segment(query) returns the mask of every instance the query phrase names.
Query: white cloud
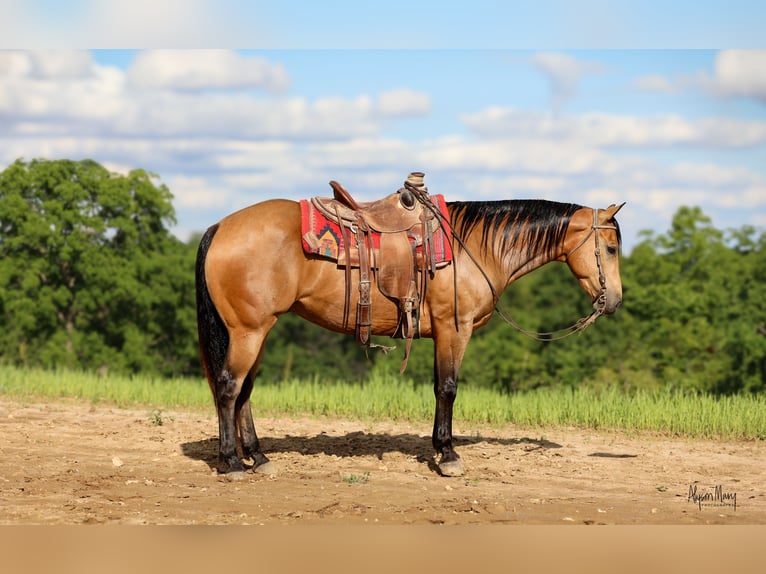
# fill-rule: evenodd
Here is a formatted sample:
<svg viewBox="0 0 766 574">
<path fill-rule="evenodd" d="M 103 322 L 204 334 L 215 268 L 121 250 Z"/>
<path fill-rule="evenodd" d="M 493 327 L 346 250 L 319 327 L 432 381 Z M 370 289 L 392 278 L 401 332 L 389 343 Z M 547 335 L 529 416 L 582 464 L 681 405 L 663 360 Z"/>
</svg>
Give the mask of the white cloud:
<svg viewBox="0 0 766 574">
<path fill-rule="evenodd" d="M 530 62 L 547 76 L 550 82 L 552 102 L 554 109 L 559 109 L 570 99 L 575 95 L 581 78 L 589 74 L 601 74 L 605 69 L 600 63 L 594 62 L 582 61 L 566 54 L 550 52 L 543 52 L 534 55 L 530 58 Z"/>
<path fill-rule="evenodd" d="M 761 177 L 742 167 L 729 167 L 710 164 L 704 164 L 684 162 L 674 165 L 666 171 L 668 175 L 678 182 L 685 182 L 690 185 L 700 186 L 717 189 L 740 189 L 763 182 Z"/>
<path fill-rule="evenodd" d="M 713 147 L 743 147 L 766 143 L 766 122 L 731 118 L 705 118 L 692 120 L 676 115 L 667 115 L 648 117 L 627 116 L 593 113 L 578 115 L 560 115 L 526 111 L 511 108 L 491 107 L 479 112 L 464 115 L 460 118 L 466 126 L 483 137 L 577 142 L 581 146 L 650 146 L 689 145 Z"/>
<path fill-rule="evenodd" d="M 701 71 L 695 74 L 683 75 L 669 78 L 655 75 L 638 78 L 633 84 L 640 89 L 667 93 L 690 89 L 702 90 L 718 97 L 743 97 L 756 99 L 766 103 L 766 50 L 744 50 L 733 49 L 719 51 L 715 58 L 712 74 Z"/>
<path fill-rule="evenodd" d="M 510 172 L 531 173 L 542 173 L 574 176 L 608 168 L 611 162 L 605 153 L 595 148 L 579 145 L 573 142 L 564 142 L 552 140 L 516 139 L 495 139 L 487 141 L 479 141 L 469 138 L 447 138 L 442 140 L 431 141 L 415 150 L 414 157 L 433 169 L 446 170 L 493 171 L 505 175 Z"/>
<path fill-rule="evenodd" d="M 161 88 L 179 90 L 192 90 L 238 88 L 258 88 L 275 93 L 285 92 L 289 87 L 291 80 L 282 65 L 272 63 L 262 57 L 246 56 L 227 50 L 151 50 L 139 53 L 128 70 L 127 75 L 130 84 L 140 88 Z"/>
<path fill-rule="evenodd" d="M 94 62 L 89 52 L 85 51 L 51 50 L 37 50 L 28 52 L 14 51 L 0 51 L 0 77 L 27 77 L 39 79 L 56 79 L 61 80 L 69 78 L 79 78 L 91 75 L 94 68 Z"/>
<path fill-rule="evenodd" d="M 319 142 L 313 143 L 306 149 L 315 160 L 316 164 L 330 166 L 334 168 L 351 168 L 362 165 L 375 168 L 398 164 L 402 165 L 413 161 L 413 147 L 417 147 L 418 143 L 395 139 L 389 139 L 378 136 L 358 137 L 343 141 L 331 142 Z"/>
<path fill-rule="evenodd" d="M 711 81 L 711 87 L 719 93 L 729 96 L 741 96 L 755 98 L 766 102 L 766 50 L 723 50 L 717 54 L 714 66 L 714 75 Z"/>
<path fill-rule="evenodd" d="M 124 114 L 126 101 L 124 95 L 122 73 L 115 69 L 98 66 L 87 52 L 71 51 L 36 51 L 32 52 L 0 52 L 0 74 L 4 66 L 7 71 L 0 85 L 0 114 L 6 115 L 7 132 L 44 132 L 71 131 L 106 119 L 110 122 Z"/>
<path fill-rule="evenodd" d="M 383 114 L 370 95 L 362 95 L 351 98 L 321 98 L 311 101 L 298 97 L 262 97 L 249 91 L 226 91 L 222 87 L 259 85 L 271 89 L 282 89 L 288 80 L 282 69 L 260 59 L 244 58 L 225 51 L 149 52 L 144 59 L 142 52 L 128 74 L 117 68 L 96 65 L 87 53 L 62 51 L 55 54 L 30 52 L 0 52 L 0 71 L 5 72 L 0 87 L 0 115 L 5 133 L 13 135 L 60 135 L 88 137 L 98 134 L 106 138 L 132 136 L 193 138 L 216 136 L 228 139 L 257 139 L 330 140 L 351 138 L 376 133 L 383 120 L 422 111 L 422 102 L 417 93 L 383 94 Z M 202 85 L 217 89 L 213 91 L 201 90 Z"/>
<path fill-rule="evenodd" d="M 224 208 L 229 204 L 232 194 L 229 189 L 222 189 L 220 185 L 211 184 L 210 179 L 200 176 L 174 175 L 164 182 L 174 195 L 174 205 L 178 208 L 193 208 L 197 209 Z"/>
<path fill-rule="evenodd" d="M 387 117 L 405 117 L 422 116 L 427 115 L 430 111 L 430 99 L 428 94 L 408 89 L 398 89 L 385 92 L 378 95 L 377 102 L 377 109 L 380 114 Z"/>
<path fill-rule="evenodd" d="M 277 27 L 268 7 L 258 6 L 258 18 L 254 18 L 251 10 L 244 9 L 241 2 L 211 2 L 207 0 L 74 0 L 55 2 L 48 0 L 4 0 L 2 18 L 0 22 L 0 48 L 29 47 L 33 46 L 67 48 L 117 48 L 142 46 L 195 48 L 212 46 L 229 47 L 246 45 L 252 47 L 273 47 L 273 42 L 281 37 L 273 32 Z"/>
</svg>

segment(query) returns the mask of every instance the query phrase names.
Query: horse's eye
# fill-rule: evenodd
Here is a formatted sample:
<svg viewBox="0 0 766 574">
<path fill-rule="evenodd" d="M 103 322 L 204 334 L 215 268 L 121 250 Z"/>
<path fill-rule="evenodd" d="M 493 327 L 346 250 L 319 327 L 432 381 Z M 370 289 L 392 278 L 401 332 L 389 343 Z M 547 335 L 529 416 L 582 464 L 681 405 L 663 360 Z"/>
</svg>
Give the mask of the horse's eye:
<svg viewBox="0 0 766 574">
<path fill-rule="evenodd" d="M 616 246 L 610 245 L 606 248 L 608 254 L 611 255 L 616 255 L 618 251 L 618 249 Z"/>
</svg>

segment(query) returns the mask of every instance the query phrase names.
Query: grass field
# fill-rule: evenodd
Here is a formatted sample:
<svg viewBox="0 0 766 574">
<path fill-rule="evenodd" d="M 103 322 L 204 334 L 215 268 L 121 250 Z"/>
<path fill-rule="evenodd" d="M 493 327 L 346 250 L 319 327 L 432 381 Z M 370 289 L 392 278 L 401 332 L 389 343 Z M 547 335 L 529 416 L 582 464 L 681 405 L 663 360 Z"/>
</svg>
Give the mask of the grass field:
<svg viewBox="0 0 766 574">
<path fill-rule="evenodd" d="M 747 439 L 766 439 L 766 397 L 761 395 L 715 397 L 668 391 L 626 393 L 613 389 L 602 391 L 583 389 L 544 389 L 509 395 L 487 389 L 462 386 L 455 407 L 455 421 L 467 423 L 497 425 L 510 424 L 531 427 L 570 425 L 587 428 L 658 432 L 693 437 L 713 437 Z M 408 379 L 393 375 L 355 384 L 314 380 L 292 380 L 276 385 L 257 386 L 252 394 L 255 416 L 332 416 L 368 420 L 386 419 L 419 421 L 432 419 L 434 408 L 433 391 L 429 386 L 414 384 Z M 144 406 L 155 409 L 189 408 L 213 411 L 213 401 L 208 385 L 203 379 L 160 379 L 142 376 L 138 377 L 102 376 L 94 374 L 64 371 L 24 370 L 0 365 L 0 394 L 27 400 L 70 397 L 98 403 L 111 403 L 121 407 Z"/>
</svg>

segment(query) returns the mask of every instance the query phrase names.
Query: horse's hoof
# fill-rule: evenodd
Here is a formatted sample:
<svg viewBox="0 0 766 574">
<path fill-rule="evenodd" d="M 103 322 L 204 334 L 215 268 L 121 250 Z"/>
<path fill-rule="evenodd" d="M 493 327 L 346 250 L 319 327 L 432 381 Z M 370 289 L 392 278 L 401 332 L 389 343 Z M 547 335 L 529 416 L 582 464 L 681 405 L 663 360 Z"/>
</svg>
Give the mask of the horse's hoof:
<svg viewBox="0 0 766 574">
<path fill-rule="evenodd" d="M 267 461 L 257 466 L 252 467 L 253 473 L 264 474 L 270 476 L 274 476 L 277 474 L 275 465 L 270 461 Z"/>
<path fill-rule="evenodd" d="M 439 471 L 442 476 L 451 477 L 458 477 L 464 475 L 464 468 L 462 463 L 460 459 L 444 462 L 439 463 L 438 467 Z"/>
</svg>

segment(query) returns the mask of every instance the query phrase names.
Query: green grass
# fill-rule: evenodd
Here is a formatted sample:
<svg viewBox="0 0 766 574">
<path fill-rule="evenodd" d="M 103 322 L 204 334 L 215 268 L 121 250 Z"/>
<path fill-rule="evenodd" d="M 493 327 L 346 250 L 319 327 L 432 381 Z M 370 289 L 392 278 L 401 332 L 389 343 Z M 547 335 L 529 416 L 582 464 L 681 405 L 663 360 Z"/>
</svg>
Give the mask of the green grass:
<svg viewBox="0 0 766 574">
<path fill-rule="evenodd" d="M 103 376 L 93 373 L 70 371 L 49 371 L 37 369 L 21 369 L 0 365 L 0 394 L 19 397 L 63 398 L 68 397 L 88 400 L 95 403 L 104 402 L 114 403 L 119 406 L 146 405 L 164 408 L 212 406 L 212 396 L 205 379 L 166 379 L 149 377 Z"/>
<path fill-rule="evenodd" d="M 598 429 L 617 429 L 665 433 L 694 437 L 757 439 L 766 439 L 766 396 L 758 395 L 716 397 L 671 391 L 640 391 L 628 393 L 613 389 L 599 391 L 586 389 L 543 389 L 510 395 L 491 390 L 466 386 L 460 388 L 455 407 L 455 420 L 459 423 L 496 425 L 513 424 L 525 427 L 573 426 Z M 293 380 L 275 385 L 257 386 L 252 396 L 256 416 L 331 416 L 367 420 L 384 420 L 431 421 L 434 410 L 434 397 L 430 386 L 413 384 L 410 380 L 393 375 L 362 383 L 324 382 L 318 380 Z M 64 371 L 23 370 L 0 365 L 0 393 L 15 398 L 48 398 L 71 397 L 98 403 L 107 402 L 122 406 L 147 406 L 159 413 L 157 421 L 163 421 L 162 409 L 188 408 L 213 410 L 212 396 L 204 379 L 169 379 L 110 376 Z"/>
<path fill-rule="evenodd" d="M 371 474 L 370 472 L 365 472 L 361 475 L 352 474 L 341 477 L 343 481 L 349 484 L 364 484 L 368 482 Z"/>
</svg>

